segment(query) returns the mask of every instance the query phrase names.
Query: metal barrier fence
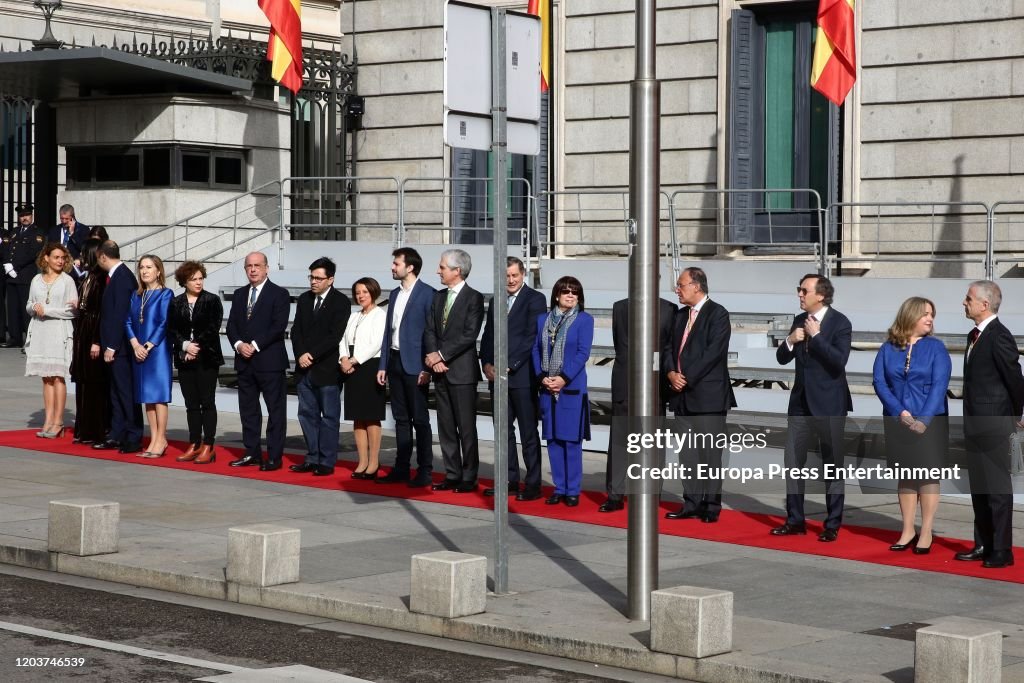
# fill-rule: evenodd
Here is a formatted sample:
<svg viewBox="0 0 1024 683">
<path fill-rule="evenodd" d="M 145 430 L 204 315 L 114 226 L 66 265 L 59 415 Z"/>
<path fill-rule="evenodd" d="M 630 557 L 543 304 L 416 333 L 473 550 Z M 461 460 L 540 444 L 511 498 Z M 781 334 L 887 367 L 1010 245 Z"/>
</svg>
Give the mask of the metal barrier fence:
<svg viewBox="0 0 1024 683">
<path fill-rule="evenodd" d="M 541 251 L 550 257 L 597 254 L 618 254 L 627 252 L 631 241 L 631 222 L 628 191 L 586 190 L 545 192 L 540 194 L 548 198 L 550 218 L 546 234 L 539 236 Z M 659 222 L 662 227 L 662 235 L 670 235 L 671 218 L 668 192 L 662 192 L 659 210 Z M 670 236 L 661 238 L 660 250 L 663 255 L 672 255 L 672 240 Z"/>
<path fill-rule="evenodd" d="M 400 181 L 397 177 L 379 176 L 353 176 L 321 177 L 291 177 L 284 180 L 282 185 L 284 198 L 281 222 L 290 239 L 356 241 L 389 241 L 398 246 L 401 217 Z"/>
<path fill-rule="evenodd" d="M 490 178 L 415 177 L 403 179 L 400 183 L 400 216 L 398 238 L 400 244 L 488 245 L 493 243 L 492 232 L 495 213 L 493 183 Z M 531 246 L 536 243 L 536 201 L 528 181 L 521 178 L 509 178 L 506 210 L 509 246 L 519 245 L 524 257 L 531 256 Z"/>
<path fill-rule="evenodd" d="M 842 226 L 842 238 L 829 242 L 830 259 L 841 272 L 844 266 L 858 268 L 868 264 L 929 264 L 931 277 L 978 278 L 991 276 L 989 253 L 990 237 L 989 207 L 979 202 L 904 202 L 889 202 L 834 203 L 828 207 L 829 223 Z M 899 276 L 899 269 L 894 265 L 885 275 Z"/>
<path fill-rule="evenodd" d="M 989 213 L 989 236 L 987 254 L 988 267 L 986 276 L 990 278 L 998 271 L 997 265 L 1009 263 L 1017 264 L 1023 260 L 1019 257 L 1024 250 L 1024 200 L 1018 201 L 1002 201 L 994 203 L 991 207 Z"/>
</svg>

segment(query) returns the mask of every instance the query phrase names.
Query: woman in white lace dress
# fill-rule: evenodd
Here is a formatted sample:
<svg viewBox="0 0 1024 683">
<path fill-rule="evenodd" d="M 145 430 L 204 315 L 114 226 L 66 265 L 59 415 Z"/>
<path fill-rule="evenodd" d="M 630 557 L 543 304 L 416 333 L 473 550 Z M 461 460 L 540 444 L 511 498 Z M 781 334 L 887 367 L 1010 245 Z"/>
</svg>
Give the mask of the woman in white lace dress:
<svg viewBox="0 0 1024 683">
<path fill-rule="evenodd" d="M 27 307 L 30 319 L 25 349 L 27 359 L 25 376 L 42 376 L 45 413 L 44 427 L 36 436 L 43 438 L 59 438 L 64 434 L 63 418 L 67 394 L 66 382 L 69 377 L 73 346 L 73 320 L 77 304 L 78 295 L 74 281 L 68 274 L 72 266 L 71 255 L 62 244 L 50 242 L 41 250 L 36 262 L 40 272 L 31 282 Z"/>
</svg>

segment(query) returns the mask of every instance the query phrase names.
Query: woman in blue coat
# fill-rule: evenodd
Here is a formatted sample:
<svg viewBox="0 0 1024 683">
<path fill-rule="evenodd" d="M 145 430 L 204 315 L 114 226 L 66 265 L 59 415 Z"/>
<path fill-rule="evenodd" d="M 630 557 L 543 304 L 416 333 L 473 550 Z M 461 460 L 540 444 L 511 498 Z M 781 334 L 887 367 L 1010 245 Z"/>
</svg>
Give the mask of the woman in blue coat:
<svg viewBox="0 0 1024 683">
<path fill-rule="evenodd" d="M 146 255 L 139 258 L 138 267 L 139 290 L 132 296 L 128 317 L 125 322 L 126 335 L 130 342 L 136 362 L 133 369 L 135 402 L 144 404 L 151 437 L 148 448 L 140 457 L 157 458 L 164 456 L 168 443 L 166 433 L 172 382 L 172 357 L 170 345 L 166 338 L 170 304 L 173 298 L 173 292 L 165 286 L 165 274 L 162 259 L 153 255 Z"/>
<path fill-rule="evenodd" d="M 557 281 L 552 290 L 550 311 L 537 317 L 538 332 L 533 351 L 533 366 L 540 379 L 540 406 L 543 437 L 547 442 L 549 460 L 555 491 L 545 502 L 551 506 L 563 502 L 570 507 L 578 506 L 582 475 L 582 441 L 590 439 L 590 421 L 586 366 L 593 342 L 594 318 L 584 311 L 584 294 L 582 284 L 574 277 L 564 276 Z"/>
<path fill-rule="evenodd" d="M 943 343 L 932 335 L 935 313 L 933 301 L 919 297 L 911 297 L 902 304 L 874 363 L 873 386 L 883 406 L 886 455 L 889 466 L 926 467 L 941 467 L 945 465 L 948 445 L 948 406 L 946 396 L 951 374 L 951 359 Z M 928 554 L 933 540 L 933 524 L 939 500 L 939 482 L 935 480 L 899 480 L 898 495 L 903 524 L 902 535 L 889 549 L 902 552 L 913 545 L 915 554 Z M 918 505 L 922 516 L 920 533 L 915 533 L 915 518 Z"/>
</svg>

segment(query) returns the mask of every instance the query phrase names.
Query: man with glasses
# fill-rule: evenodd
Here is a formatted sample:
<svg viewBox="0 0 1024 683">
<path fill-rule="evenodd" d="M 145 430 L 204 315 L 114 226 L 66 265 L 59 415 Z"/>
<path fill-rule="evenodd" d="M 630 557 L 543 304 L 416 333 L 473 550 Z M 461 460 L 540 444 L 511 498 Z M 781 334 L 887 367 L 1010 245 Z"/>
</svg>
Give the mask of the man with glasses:
<svg viewBox="0 0 1024 683">
<path fill-rule="evenodd" d="M 716 470 L 721 469 L 724 449 L 722 437 L 726 432 L 726 416 L 729 408 L 737 406 L 727 366 L 731 327 L 729 313 L 723 306 L 709 299 L 707 276 L 701 268 L 691 267 L 682 271 L 676 282 L 676 293 L 683 307 L 676 312 L 670 345 L 662 349 L 662 367 L 669 385 L 669 406 L 677 417 L 684 419 L 695 438 L 696 445 L 681 452 L 681 462 L 691 474 L 683 483 L 684 503 L 678 510 L 666 514 L 667 519 L 685 519 L 698 518 L 705 523 L 717 523 L 721 509 L 721 478 L 697 476 L 699 464 Z"/>
<path fill-rule="evenodd" d="M 349 298 L 333 287 L 336 265 L 331 259 L 322 256 L 309 265 L 310 290 L 298 297 L 295 319 L 290 334 L 296 361 L 297 389 L 299 403 L 298 418 L 307 447 L 306 459 L 302 464 L 289 466 L 292 472 L 324 476 L 333 474 L 337 458 L 340 428 L 340 395 L 339 344 L 347 325 L 352 305 Z"/>
<path fill-rule="evenodd" d="M 235 351 L 234 367 L 237 372 L 239 409 L 245 453 L 243 457 L 230 463 L 232 467 L 259 465 L 260 472 L 281 469 L 287 423 L 286 400 L 286 374 L 288 359 L 284 339 L 289 317 L 290 299 L 288 291 L 268 280 L 269 265 L 265 253 L 253 252 L 246 256 L 244 267 L 249 284 L 234 290 L 226 332 L 229 341 Z M 262 427 L 261 394 L 268 410 L 266 434 L 268 458 L 264 463 L 262 459 L 260 441 Z"/>
<path fill-rule="evenodd" d="M 796 373 L 789 402 L 784 462 L 786 469 L 806 467 L 808 449 L 813 438 L 817 441 L 824 466 L 831 465 L 842 468 L 844 461 L 844 435 L 846 416 L 853 406 L 845 370 L 851 348 L 852 326 L 848 318 L 832 307 L 834 287 L 828 278 L 808 273 L 801 281 L 797 291 L 801 313 L 795 317 L 790 333 L 777 350 L 777 360 L 781 366 L 796 360 Z M 806 535 L 804 508 L 804 478 L 787 477 L 786 522 L 770 531 L 775 536 Z M 818 540 L 824 542 L 835 542 L 843 517 L 845 479 L 826 478 L 819 471 L 819 479 L 825 480 L 827 516 Z"/>
</svg>

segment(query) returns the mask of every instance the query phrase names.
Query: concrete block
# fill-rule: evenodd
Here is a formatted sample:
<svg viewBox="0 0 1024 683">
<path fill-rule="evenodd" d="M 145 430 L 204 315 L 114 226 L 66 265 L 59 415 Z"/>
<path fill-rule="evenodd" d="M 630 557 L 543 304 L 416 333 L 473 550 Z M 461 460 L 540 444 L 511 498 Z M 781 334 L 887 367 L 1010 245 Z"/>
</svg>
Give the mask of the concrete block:
<svg viewBox="0 0 1024 683">
<path fill-rule="evenodd" d="M 119 503 L 89 499 L 73 499 L 62 501 L 50 501 L 49 506 L 48 535 L 48 547 L 50 551 L 80 556 L 88 556 L 118 552 Z"/>
<path fill-rule="evenodd" d="M 230 528 L 228 536 L 227 581 L 246 585 L 264 587 L 297 582 L 299 578 L 300 530 L 268 524 L 257 524 L 241 527 Z"/>
<path fill-rule="evenodd" d="M 997 683 L 1001 680 L 1002 664 L 1002 633 L 994 628 L 983 624 L 954 622 L 939 623 L 917 631 L 915 653 L 915 683 Z"/>
<path fill-rule="evenodd" d="M 414 612 L 450 618 L 479 614 L 485 611 L 486 601 L 486 582 L 487 562 L 485 557 L 448 551 L 412 555 L 411 575 L 410 611 Z"/>
<path fill-rule="evenodd" d="M 729 652 L 732 647 L 733 613 L 733 592 L 696 587 L 682 586 L 651 592 L 651 650 L 695 658 L 701 658 Z"/>
</svg>

